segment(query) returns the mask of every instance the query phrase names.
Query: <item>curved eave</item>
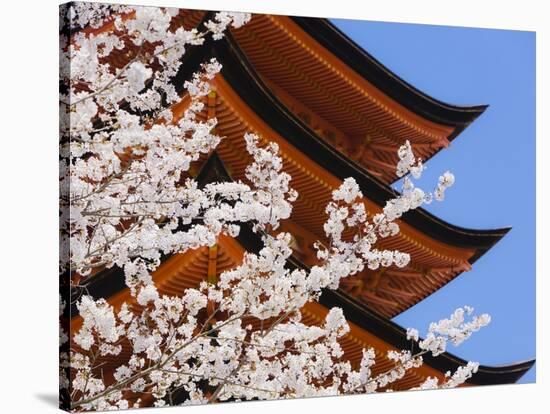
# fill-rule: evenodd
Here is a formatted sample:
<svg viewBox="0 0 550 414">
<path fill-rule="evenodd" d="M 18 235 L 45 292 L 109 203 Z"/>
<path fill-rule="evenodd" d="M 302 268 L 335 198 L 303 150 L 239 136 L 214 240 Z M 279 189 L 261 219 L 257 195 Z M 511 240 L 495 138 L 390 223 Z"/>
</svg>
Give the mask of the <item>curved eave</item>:
<svg viewBox="0 0 550 414">
<path fill-rule="evenodd" d="M 398 193 L 374 177 L 363 167 L 334 149 L 291 112 L 270 90 L 257 74 L 229 33 L 222 41 L 209 42 L 210 46 L 197 49 L 187 55 L 183 65 L 184 69 L 178 74 L 176 84 L 182 85 L 184 80 L 203 62 L 210 56 L 215 56 L 223 65 L 221 75 L 256 114 L 268 125 L 294 146 L 339 179 L 343 180 L 350 176 L 355 178 L 364 194 L 371 200 L 380 206 L 385 205 L 386 201 L 396 196 Z M 416 209 L 405 214 L 401 219 L 436 240 L 458 247 L 475 249 L 476 253 L 469 261 L 474 261 L 486 252 L 508 232 L 509 228 L 485 230 L 469 229 L 453 225 L 440 219 L 423 209 Z"/>
<path fill-rule="evenodd" d="M 484 112 L 489 105 L 459 106 L 443 102 L 432 97 L 419 90 L 401 78 L 391 71 L 358 45 L 334 25 L 326 19 L 306 17 L 294 17 L 290 18 L 319 43 L 365 79 L 389 96 L 413 112 L 431 121 L 446 125 L 455 126 L 455 131 L 448 139 L 452 139 Z"/>
<path fill-rule="evenodd" d="M 338 306 L 342 308 L 347 320 L 374 334 L 395 347 L 401 349 L 406 349 L 410 347 L 410 342 L 406 337 L 406 330 L 393 322 L 371 311 L 343 292 L 327 290 L 323 292 L 319 302 L 328 307 Z M 492 366 L 480 365 L 477 373 L 466 382 L 477 385 L 490 385 L 516 383 L 535 363 L 535 359 L 502 366 Z M 449 371 L 454 372 L 458 367 L 468 364 L 465 360 L 447 352 L 435 358 L 429 354 L 423 356 L 424 362 L 433 368 L 443 373 Z"/>
</svg>

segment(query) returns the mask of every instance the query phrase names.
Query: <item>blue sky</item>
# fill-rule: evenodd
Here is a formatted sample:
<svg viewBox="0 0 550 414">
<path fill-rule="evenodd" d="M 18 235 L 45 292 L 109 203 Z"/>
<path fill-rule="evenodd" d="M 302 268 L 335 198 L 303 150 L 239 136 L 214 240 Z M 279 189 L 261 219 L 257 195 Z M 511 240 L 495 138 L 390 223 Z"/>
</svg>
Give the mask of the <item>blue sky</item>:
<svg viewBox="0 0 550 414">
<path fill-rule="evenodd" d="M 395 318 L 396 322 L 405 327 L 417 327 L 423 332 L 430 322 L 447 316 L 457 307 L 467 304 L 492 315 L 492 323 L 459 347 L 448 349 L 456 355 L 488 365 L 506 364 L 535 357 L 535 73 L 535 32 L 514 31 L 344 20 L 331 20 L 345 33 L 395 73 L 424 92 L 445 102 L 462 105 L 475 104 L 490 104 L 488 110 L 452 142 L 450 147 L 431 159 L 420 183 L 427 189 L 432 187 L 440 173 L 448 169 L 456 175 L 455 185 L 447 192 L 445 201 L 428 206 L 429 211 L 454 224 L 471 228 L 496 228 L 512 226 L 512 230 L 492 249 L 475 263 L 474 267 L 420 303 Z M 535 382 L 535 367 L 519 381 L 525 383 Z"/>
</svg>

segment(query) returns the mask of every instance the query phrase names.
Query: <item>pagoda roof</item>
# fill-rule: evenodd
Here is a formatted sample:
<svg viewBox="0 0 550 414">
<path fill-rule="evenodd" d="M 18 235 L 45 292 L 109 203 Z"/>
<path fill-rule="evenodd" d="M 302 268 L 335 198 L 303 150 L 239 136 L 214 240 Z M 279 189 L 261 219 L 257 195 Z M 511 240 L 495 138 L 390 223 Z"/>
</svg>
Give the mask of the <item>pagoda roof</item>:
<svg viewBox="0 0 550 414">
<path fill-rule="evenodd" d="M 326 19 L 255 14 L 248 24 L 232 32 L 236 41 L 257 72 L 279 98 L 294 112 L 318 131 L 320 136 L 340 151 L 361 164 L 385 183 L 390 183 L 398 178 L 393 167 L 397 162 L 396 150 L 405 140 L 409 140 L 417 157 L 426 160 L 445 147 L 486 109 L 487 105 L 461 106 L 444 103 L 420 91 L 392 72 L 350 39 Z"/>
<path fill-rule="evenodd" d="M 456 137 L 461 131 L 478 117 L 487 109 L 488 105 L 473 105 L 463 106 L 446 103 L 428 95 L 407 82 L 389 69 L 365 50 L 327 19 L 306 17 L 297 17 L 293 16 L 289 18 L 298 25 L 318 42 L 374 85 L 386 94 L 402 104 L 407 108 L 421 116 L 434 122 L 456 127 L 449 139 Z"/>
</svg>

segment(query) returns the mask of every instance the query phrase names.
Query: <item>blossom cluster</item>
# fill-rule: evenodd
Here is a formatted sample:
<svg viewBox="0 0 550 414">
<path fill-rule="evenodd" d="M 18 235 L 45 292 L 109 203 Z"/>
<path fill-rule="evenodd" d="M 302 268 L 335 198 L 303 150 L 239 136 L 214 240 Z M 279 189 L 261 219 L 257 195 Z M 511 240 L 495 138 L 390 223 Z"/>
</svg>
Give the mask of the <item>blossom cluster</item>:
<svg viewBox="0 0 550 414">
<path fill-rule="evenodd" d="M 415 186 L 411 178 L 416 179 L 421 178 L 424 167 L 420 159 L 415 159 L 410 142 L 406 141 L 398 150 L 399 161 L 396 169 L 396 173 L 399 177 L 403 177 L 402 194 L 387 202 L 384 209 L 385 218 L 390 221 L 400 218 L 403 214 L 410 210 L 418 208 L 423 204 L 430 204 L 434 198 L 438 201 L 443 201 L 446 190 L 454 184 L 455 178 L 451 172 L 447 171 L 439 177 L 437 185 L 433 192 L 427 192 Z M 404 175 L 410 173 L 410 177 Z"/>
<path fill-rule="evenodd" d="M 213 242 L 219 233 L 236 230 L 218 218 L 230 200 L 236 199 L 235 192 L 248 192 L 247 186 L 210 186 L 206 192 L 198 189 L 194 181 L 184 178 L 193 161 L 215 149 L 221 139 L 213 131 L 216 119 L 200 120 L 196 117 L 204 107 L 203 99 L 210 91 L 209 81 L 220 71 L 221 65 L 214 59 L 204 64 L 201 71 L 184 84 L 184 92 L 191 98 L 184 115 L 175 121 L 170 105 L 179 101 L 181 97 L 171 80 L 178 71 L 186 47 L 202 44 L 209 32 L 217 38 L 228 26 L 239 27 L 250 19 L 249 14 L 219 13 L 206 25 L 206 31 L 187 30 L 172 23 L 180 11 L 176 9 L 149 7 L 124 7 L 78 3 L 67 6 L 69 27 L 91 27 L 99 30 L 92 34 L 79 30 L 61 38 L 61 155 L 60 170 L 62 247 L 60 266 L 62 272 L 70 269 L 84 278 L 98 268 L 130 264 L 129 279 L 137 275 L 145 264 L 150 271 L 157 265 L 161 254 L 170 254 Z M 186 231 L 181 230 L 208 210 L 209 214 L 203 224 Z M 129 56 L 121 69 L 113 63 L 122 56 Z M 102 25 L 113 21 L 115 30 L 101 30 Z"/>
<path fill-rule="evenodd" d="M 418 342 L 420 348 L 429 351 L 435 356 L 445 352 L 447 343 L 450 342 L 455 346 L 459 345 L 474 333 L 490 323 L 491 318 L 488 314 L 484 314 L 472 317 L 468 322 L 464 317 L 472 315 L 474 309 L 466 305 L 465 307 L 456 309 L 449 319 L 443 319 L 436 323 L 431 323 L 426 338 Z"/>
<path fill-rule="evenodd" d="M 446 381 L 441 382 L 436 378 L 432 377 L 428 377 L 424 382 L 414 389 L 421 389 L 421 390 L 445 388 L 455 388 L 465 383 L 469 379 L 478 371 L 479 366 L 480 365 L 476 362 L 469 361 L 466 365 L 458 367 L 456 371 L 452 373 L 448 371 L 445 375 Z"/>
</svg>

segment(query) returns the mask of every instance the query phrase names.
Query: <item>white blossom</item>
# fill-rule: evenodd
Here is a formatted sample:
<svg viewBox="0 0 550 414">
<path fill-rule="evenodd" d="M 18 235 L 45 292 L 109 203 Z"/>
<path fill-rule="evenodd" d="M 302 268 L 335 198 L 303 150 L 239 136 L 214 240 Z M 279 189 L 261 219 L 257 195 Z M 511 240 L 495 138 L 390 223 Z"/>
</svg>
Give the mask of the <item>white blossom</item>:
<svg viewBox="0 0 550 414">
<path fill-rule="evenodd" d="M 155 286 L 151 285 L 145 285 L 140 291 L 137 297 L 137 301 L 140 305 L 145 306 L 150 302 L 152 302 L 158 299 L 159 295 L 157 290 Z"/>
<path fill-rule="evenodd" d="M 128 81 L 128 85 L 131 91 L 137 93 L 145 88 L 145 81 L 150 78 L 153 72 L 151 68 L 147 68 L 143 63 L 139 62 L 133 62 L 128 68 L 126 72 L 126 76 Z"/>
<path fill-rule="evenodd" d="M 449 319 L 443 319 L 436 323 L 431 323 L 426 337 L 418 343 L 421 349 L 431 352 L 435 356 L 445 352 L 448 341 L 456 346 L 460 345 L 463 341 L 469 338 L 472 334 L 490 323 L 491 318 L 488 314 L 484 314 L 477 316 L 473 316 L 470 321 L 465 320 L 465 314 L 469 316 L 473 313 L 473 308 L 469 306 L 456 309 Z"/>
<path fill-rule="evenodd" d="M 419 333 L 417 329 L 412 328 L 408 328 L 406 332 L 407 336 L 407 339 L 418 341 L 419 339 Z"/>
<path fill-rule="evenodd" d="M 213 34 L 213 38 L 217 40 L 221 39 L 224 35 L 224 33 L 228 26 L 231 26 L 235 28 L 238 28 L 247 23 L 250 19 L 251 15 L 247 13 L 223 12 L 219 12 L 215 14 L 214 19 L 209 21 L 204 24 Z"/>
</svg>

